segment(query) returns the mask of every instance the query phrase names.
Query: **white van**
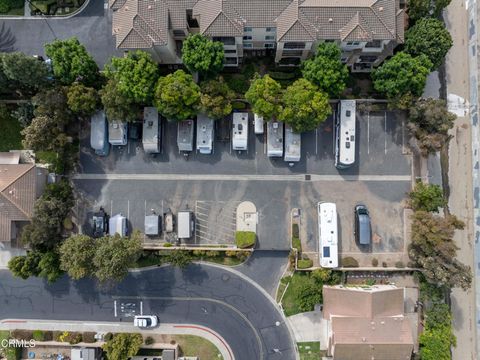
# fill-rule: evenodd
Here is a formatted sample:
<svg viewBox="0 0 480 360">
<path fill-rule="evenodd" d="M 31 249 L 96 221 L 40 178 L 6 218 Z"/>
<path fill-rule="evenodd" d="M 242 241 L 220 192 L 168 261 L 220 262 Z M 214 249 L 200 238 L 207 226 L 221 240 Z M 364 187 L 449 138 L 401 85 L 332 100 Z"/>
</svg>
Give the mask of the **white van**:
<svg viewBox="0 0 480 360">
<path fill-rule="evenodd" d="M 254 114 L 254 130 L 255 134 L 263 134 L 264 132 L 264 121 L 263 117 L 256 114 Z"/>
<path fill-rule="evenodd" d="M 193 236 L 194 225 L 193 212 L 188 210 L 184 210 L 186 211 L 179 211 L 177 216 L 177 220 L 178 238 L 181 239 L 189 239 Z"/>
<path fill-rule="evenodd" d="M 127 236 L 128 228 L 127 221 L 126 217 L 121 214 L 116 214 L 118 215 L 112 216 L 109 220 L 109 235 L 111 236 L 115 236 L 113 235 L 118 234 L 123 237 Z"/>
</svg>

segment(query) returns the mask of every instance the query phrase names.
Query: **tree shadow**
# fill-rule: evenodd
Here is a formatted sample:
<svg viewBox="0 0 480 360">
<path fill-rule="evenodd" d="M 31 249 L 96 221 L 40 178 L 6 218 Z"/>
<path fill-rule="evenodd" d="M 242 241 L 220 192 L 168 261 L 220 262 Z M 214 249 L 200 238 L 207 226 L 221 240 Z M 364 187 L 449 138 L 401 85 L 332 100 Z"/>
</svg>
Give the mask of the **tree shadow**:
<svg viewBox="0 0 480 360">
<path fill-rule="evenodd" d="M 11 29 L 6 27 L 6 23 L 4 22 L 3 22 L 0 27 L 0 52 L 13 52 L 15 49 L 14 44 L 16 43 L 16 39 L 14 35 L 12 34 Z"/>
</svg>

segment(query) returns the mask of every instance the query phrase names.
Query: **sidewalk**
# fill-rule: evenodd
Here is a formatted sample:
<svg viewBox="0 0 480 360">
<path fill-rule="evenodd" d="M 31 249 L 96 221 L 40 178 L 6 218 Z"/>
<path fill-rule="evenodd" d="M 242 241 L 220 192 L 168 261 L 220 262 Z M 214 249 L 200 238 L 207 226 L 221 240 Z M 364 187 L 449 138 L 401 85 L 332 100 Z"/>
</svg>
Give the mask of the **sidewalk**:
<svg viewBox="0 0 480 360">
<path fill-rule="evenodd" d="M 201 337 L 206 339 L 215 345 L 220 352 L 224 360 L 234 360 L 233 351 L 223 338 L 217 333 L 207 327 L 189 324 L 172 324 L 162 323 L 157 327 L 150 330 L 140 329 L 130 324 L 126 324 L 102 322 L 60 321 L 32 320 L 7 319 L 0 322 L 0 330 L 9 330 L 20 329 L 31 330 L 85 332 L 105 332 L 118 333 L 122 332 L 135 333 L 140 333 L 143 335 L 151 335 L 155 334 L 162 335 L 192 335 Z"/>
</svg>

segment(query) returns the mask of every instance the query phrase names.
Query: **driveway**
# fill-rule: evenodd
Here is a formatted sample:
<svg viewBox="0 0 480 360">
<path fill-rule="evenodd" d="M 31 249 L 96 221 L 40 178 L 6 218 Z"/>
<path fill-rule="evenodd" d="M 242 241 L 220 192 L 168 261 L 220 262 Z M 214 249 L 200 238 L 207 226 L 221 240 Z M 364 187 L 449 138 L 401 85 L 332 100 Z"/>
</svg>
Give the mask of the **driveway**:
<svg viewBox="0 0 480 360">
<path fill-rule="evenodd" d="M 66 39 L 75 36 L 86 48 L 94 58 L 101 69 L 111 56 L 121 56 L 122 52 L 117 50 L 115 46 L 115 40 L 111 33 L 112 13 L 106 8 L 106 4 L 101 0 L 91 0 L 87 6 L 78 14 L 69 18 L 64 18 L 54 17 L 50 18 L 18 19 L 0 19 L 0 51 L 19 51 L 31 55 L 39 54 L 44 55 L 43 45 L 57 39 Z"/>
</svg>

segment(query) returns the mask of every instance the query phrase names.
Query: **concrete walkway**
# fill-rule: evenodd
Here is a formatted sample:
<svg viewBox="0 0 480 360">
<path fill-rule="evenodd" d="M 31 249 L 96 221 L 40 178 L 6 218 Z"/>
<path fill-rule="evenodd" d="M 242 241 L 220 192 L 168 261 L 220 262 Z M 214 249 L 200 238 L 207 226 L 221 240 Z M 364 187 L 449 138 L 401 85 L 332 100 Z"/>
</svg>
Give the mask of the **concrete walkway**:
<svg viewBox="0 0 480 360">
<path fill-rule="evenodd" d="M 322 318 L 322 313 L 319 311 L 314 311 L 297 314 L 289 317 L 286 319 L 289 322 L 295 336 L 296 342 L 320 342 L 320 349 L 327 349 L 328 344 L 327 321 Z"/>
<path fill-rule="evenodd" d="M 206 339 L 215 345 L 225 360 L 234 360 L 233 352 L 230 347 L 220 335 L 207 327 L 190 324 L 172 324 L 162 323 L 156 328 L 149 330 L 140 329 L 130 324 L 126 324 L 102 322 L 59 321 L 6 319 L 0 322 L 0 330 L 7 330 L 22 329 L 31 330 L 85 332 L 105 332 L 117 333 L 121 332 L 138 333 L 145 335 L 157 334 L 162 335 L 195 335 Z"/>
</svg>

